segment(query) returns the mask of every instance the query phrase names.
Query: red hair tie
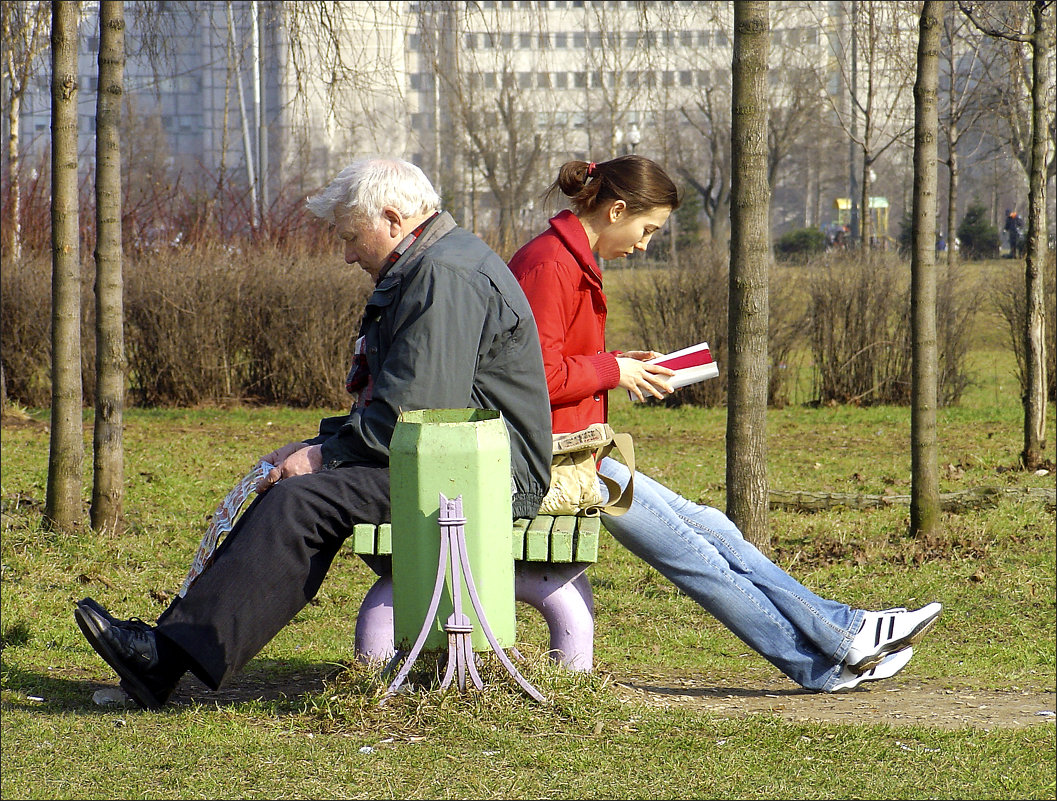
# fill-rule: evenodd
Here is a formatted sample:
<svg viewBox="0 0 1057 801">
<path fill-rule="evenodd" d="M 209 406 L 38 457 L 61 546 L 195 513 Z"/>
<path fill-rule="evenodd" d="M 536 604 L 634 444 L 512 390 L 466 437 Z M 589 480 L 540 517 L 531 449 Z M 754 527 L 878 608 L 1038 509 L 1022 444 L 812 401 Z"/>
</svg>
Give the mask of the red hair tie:
<svg viewBox="0 0 1057 801">
<path fill-rule="evenodd" d="M 587 169 L 586 175 L 589 177 L 593 174 L 596 166 L 596 162 L 590 162 Z"/>
</svg>

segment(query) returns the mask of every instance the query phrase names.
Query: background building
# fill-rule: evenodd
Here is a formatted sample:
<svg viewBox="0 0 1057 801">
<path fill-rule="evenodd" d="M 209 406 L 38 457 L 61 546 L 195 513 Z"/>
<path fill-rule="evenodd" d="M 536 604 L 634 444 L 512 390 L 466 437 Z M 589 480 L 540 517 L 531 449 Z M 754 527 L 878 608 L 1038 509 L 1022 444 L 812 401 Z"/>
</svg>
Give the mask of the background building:
<svg viewBox="0 0 1057 801">
<path fill-rule="evenodd" d="M 675 222 L 723 242 L 729 213 L 730 81 L 733 11 L 731 2 L 496 1 L 374 2 L 323 3 L 256 0 L 126 3 L 127 37 L 125 158 L 132 202 L 151 193 L 151 182 L 175 182 L 228 208 L 250 209 L 252 222 L 294 204 L 317 188 L 354 154 L 392 152 L 422 164 L 459 220 L 507 247 L 546 218 L 538 199 L 565 160 L 601 160 L 633 150 L 665 163 L 686 188 L 688 214 Z M 835 1 L 771 3 L 770 114 L 769 142 L 774 236 L 790 228 L 824 226 L 836 219 L 838 197 L 860 204 L 860 193 L 887 198 L 894 225 L 908 210 L 912 185 L 911 142 L 917 3 Z M 20 126 L 25 169 L 44 166 L 50 126 L 49 69 L 45 50 L 23 102 Z M 82 3 L 80 133 L 86 172 L 92 163 L 98 4 Z M 981 156 L 965 169 L 998 215 L 1022 196 L 1023 178 L 1008 159 Z"/>
</svg>

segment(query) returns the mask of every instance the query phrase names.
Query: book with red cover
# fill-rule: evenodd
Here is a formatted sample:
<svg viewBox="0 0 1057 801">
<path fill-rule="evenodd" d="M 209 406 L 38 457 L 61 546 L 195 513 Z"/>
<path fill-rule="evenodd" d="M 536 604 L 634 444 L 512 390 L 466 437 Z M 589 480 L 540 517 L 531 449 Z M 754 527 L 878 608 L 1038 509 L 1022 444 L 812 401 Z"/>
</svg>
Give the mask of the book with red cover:
<svg viewBox="0 0 1057 801">
<path fill-rule="evenodd" d="M 707 342 L 703 342 L 655 358 L 646 362 L 648 364 L 657 364 L 673 370 L 677 373 L 669 378 L 669 384 L 673 390 L 710 378 L 719 377 L 718 365 L 714 362 Z M 637 399 L 629 392 L 629 396 L 633 401 Z"/>
</svg>

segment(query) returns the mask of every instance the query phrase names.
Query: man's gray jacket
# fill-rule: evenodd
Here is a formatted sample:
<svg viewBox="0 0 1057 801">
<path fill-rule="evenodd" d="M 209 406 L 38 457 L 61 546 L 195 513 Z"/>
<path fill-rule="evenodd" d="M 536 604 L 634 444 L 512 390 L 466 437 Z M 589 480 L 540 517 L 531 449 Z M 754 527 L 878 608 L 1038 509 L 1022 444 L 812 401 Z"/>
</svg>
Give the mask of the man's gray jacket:
<svg viewBox="0 0 1057 801">
<path fill-rule="evenodd" d="M 530 306 L 508 266 L 481 239 L 458 226 L 446 212 L 434 218 L 410 248 L 382 276 L 366 305 L 359 333 L 365 338 L 367 363 L 373 383 L 370 404 L 345 416 L 321 420 L 319 436 L 310 442 L 321 445 L 324 469 L 349 464 L 389 464 L 389 447 L 400 411 L 437 408 L 474 408 L 498 410 L 503 414 L 510 435 L 514 517 L 534 517 L 548 487 L 551 461 L 550 408 L 538 334 Z"/>
</svg>

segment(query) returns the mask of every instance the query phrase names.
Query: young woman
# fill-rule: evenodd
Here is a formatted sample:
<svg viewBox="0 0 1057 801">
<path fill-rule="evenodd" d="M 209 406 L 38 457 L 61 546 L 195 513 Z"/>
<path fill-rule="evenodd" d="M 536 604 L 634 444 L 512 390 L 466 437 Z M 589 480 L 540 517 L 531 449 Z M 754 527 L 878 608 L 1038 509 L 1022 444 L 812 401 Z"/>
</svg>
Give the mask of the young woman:
<svg viewBox="0 0 1057 801">
<path fill-rule="evenodd" d="M 605 526 L 621 544 L 650 564 L 790 678 L 809 690 L 832 692 L 854 688 L 862 682 L 892 677 L 910 662 L 913 647 L 935 623 L 943 607 L 937 602 L 913 611 L 900 608 L 873 613 L 819 597 L 761 554 L 720 510 L 693 503 L 641 473 L 636 473 L 633 507 L 623 516 L 602 515 Z M 651 351 L 607 352 L 605 345 L 606 298 L 595 252 L 603 259 L 617 259 L 644 250 L 680 202 L 678 189 L 657 163 L 632 154 L 601 163 L 567 162 L 546 195 L 548 199 L 560 190 L 573 207 L 552 217 L 549 228 L 522 247 L 509 264 L 530 301 L 539 331 L 551 404 L 553 433 L 572 432 L 607 419 L 607 391 L 621 386 L 642 400 L 647 395 L 660 398 L 670 391 L 666 380 L 673 372 L 644 362 L 659 355 Z M 607 457 L 598 468 L 624 486 L 630 476 L 624 464 Z"/>
</svg>

